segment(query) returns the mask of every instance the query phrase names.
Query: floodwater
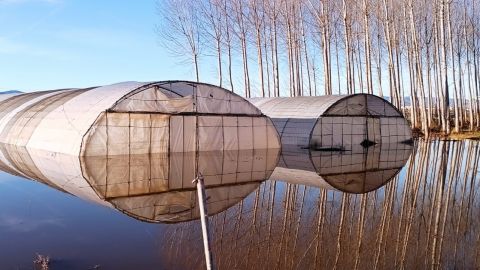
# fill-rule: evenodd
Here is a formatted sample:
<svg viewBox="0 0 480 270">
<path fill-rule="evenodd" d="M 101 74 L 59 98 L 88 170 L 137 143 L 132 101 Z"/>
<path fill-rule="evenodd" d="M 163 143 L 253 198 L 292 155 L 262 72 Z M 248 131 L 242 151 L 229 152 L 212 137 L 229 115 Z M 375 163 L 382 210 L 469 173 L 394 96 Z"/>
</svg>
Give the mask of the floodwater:
<svg viewBox="0 0 480 270">
<path fill-rule="evenodd" d="M 191 181 L 197 171 L 203 173 L 205 180 L 210 228 L 212 255 L 216 269 L 343 269 L 442 268 L 479 268 L 480 252 L 479 142 L 467 141 L 418 141 L 413 145 L 380 145 L 343 152 L 325 152 L 283 149 L 283 153 L 273 150 L 190 154 L 134 156 L 121 156 L 105 158 L 78 158 L 1 146 L 2 156 L 10 162 L 0 164 L 5 173 L 0 173 L 0 269 L 36 269 L 33 261 L 37 253 L 51 257 L 50 269 L 205 269 L 205 261 L 196 191 Z"/>
</svg>

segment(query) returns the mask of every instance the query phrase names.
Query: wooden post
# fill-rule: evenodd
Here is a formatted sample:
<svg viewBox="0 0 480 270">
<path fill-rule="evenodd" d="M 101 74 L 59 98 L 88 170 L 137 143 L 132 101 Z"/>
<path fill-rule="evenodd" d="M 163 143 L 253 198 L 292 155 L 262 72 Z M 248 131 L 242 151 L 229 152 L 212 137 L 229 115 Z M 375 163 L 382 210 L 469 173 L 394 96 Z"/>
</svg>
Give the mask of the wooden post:
<svg viewBox="0 0 480 270">
<path fill-rule="evenodd" d="M 205 255 L 206 261 L 206 268 L 209 270 L 214 269 L 210 247 L 210 243 L 208 217 L 206 205 L 205 206 L 206 200 L 205 189 L 204 184 L 204 180 L 203 176 L 199 172 L 198 176 L 191 182 L 196 184 L 198 201 L 199 205 L 201 222 L 204 248 Z"/>
</svg>

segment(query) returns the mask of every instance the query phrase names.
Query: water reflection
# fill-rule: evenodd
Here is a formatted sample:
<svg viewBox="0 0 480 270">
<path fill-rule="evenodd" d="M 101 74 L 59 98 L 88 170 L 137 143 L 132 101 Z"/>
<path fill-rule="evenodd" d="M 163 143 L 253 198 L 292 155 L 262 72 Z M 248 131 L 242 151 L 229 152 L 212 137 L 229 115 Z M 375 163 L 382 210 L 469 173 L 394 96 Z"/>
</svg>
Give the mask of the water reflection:
<svg viewBox="0 0 480 270">
<path fill-rule="evenodd" d="M 281 155 L 278 149 L 173 153 L 105 156 L 74 156 L 31 149 L 3 144 L 1 148 L 0 167 L 10 173 L 39 181 L 54 188 L 100 204 L 115 208 L 130 216 L 143 221 L 170 223 L 189 221 L 199 218 L 199 209 L 195 185 L 191 182 L 199 172 L 203 175 L 208 197 L 207 204 L 208 214 L 213 215 L 219 213 L 235 205 L 257 189 L 263 181 L 269 179 L 339 190 L 351 193 L 365 193 L 381 187 L 394 177 L 406 162 L 411 152 L 411 146 L 403 144 L 379 145 L 367 148 L 359 147 L 347 152 L 334 152 L 310 151 L 297 148 L 293 150 L 283 148 Z"/>
<path fill-rule="evenodd" d="M 270 179 L 284 181 L 294 184 L 298 184 L 329 189 L 334 189 L 349 193 L 364 193 L 372 191 L 381 187 L 393 178 L 403 167 L 406 163 L 412 151 L 412 146 L 407 144 L 399 143 L 394 144 L 379 144 L 366 148 L 359 145 L 349 147 L 350 151 L 313 151 L 309 149 L 291 148 L 284 147 L 281 154 L 280 161 Z"/>
<path fill-rule="evenodd" d="M 73 156 L 30 149 L 8 145 L 1 145 L 0 165 L 3 170 L 13 174 L 41 182 L 61 191 L 107 206 L 115 208 L 130 216 L 144 221 L 170 223 L 181 222 L 199 218 L 199 211 L 196 190 L 192 181 L 200 171 L 203 175 L 208 196 L 207 207 L 209 214 L 215 214 L 223 211 L 239 202 L 259 187 L 262 181 L 269 178 L 278 161 L 279 149 L 174 153 L 142 155 L 94 156 Z"/>
<path fill-rule="evenodd" d="M 209 206 L 214 258 L 218 269 L 318 269 L 467 268 L 479 268 L 480 219 L 477 214 L 480 210 L 479 183 L 479 164 L 480 150 L 478 142 L 419 141 L 413 150 L 406 146 L 385 148 L 381 145 L 369 148 L 362 154 L 353 152 L 312 152 L 313 156 L 283 153 L 204 153 L 193 156 L 138 156 L 83 159 L 2 146 L 0 166 L 11 173 L 37 180 L 69 193 L 121 210 L 133 217 L 154 222 L 170 222 L 156 239 L 160 244 L 156 259 L 167 269 L 203 269 L 204 256 L 199 221 L 181 222 L 197 218 L 196 199 L 191 180 L 197 168 L 204 170 L 210 200 L 215 203 Z M 303 177 L 281 181 L 263 180 L 275 177 L 278 168 L 287 172 L 310 173 L 311 178 Z M 359 169 L 366 168 L 374 172 L 385 169 L 383 173 L 369 175 Z M 403 161 L 408 158 L 409 150 L 413 152 L 405 167 L 398 173 Z M 356 168 L 348 174 L 347 167 Z M 344 164 L 341 166 L 326 166 L 329 164 Z"/>
<path fill-rule="evenodd" d="M 218 269 L 371 269 L 478 268 L 480 264 L 478 257 L 480 250 L 480 219 L 477 214 L 480 208 L 480 198 L 477 191 L 479 187 L 479 162 L 480 152 L 479 143 L 474 141 L 449 142 L 445 141 L 419 141 L 404 170 L 382 188 L 369 193 L 352 194 L 302 185 L 271 181 L 264 182 L 258 190 L 238 205 L 213 217 L 214 249 Z M 194 224 L 182 224 L 181 229 L 175 228 L 182 237 L 171 238 L 169 234 L 165 234 L 165 241 L 175 243 L 174 247 L 184 247 L 195 234 Z M 175 262 L 169 259 L 170 267 L 197 268 L 188 262 Z M 192 261 L 200 260 L 202 254 L 188 248 Z"/>
</svg>

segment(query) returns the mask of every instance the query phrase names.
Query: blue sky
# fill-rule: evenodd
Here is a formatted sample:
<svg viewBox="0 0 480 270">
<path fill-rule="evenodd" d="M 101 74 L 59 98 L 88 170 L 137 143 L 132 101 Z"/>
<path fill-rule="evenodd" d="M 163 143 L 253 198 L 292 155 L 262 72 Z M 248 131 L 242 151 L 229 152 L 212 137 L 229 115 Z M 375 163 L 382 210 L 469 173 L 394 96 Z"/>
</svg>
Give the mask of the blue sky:
<svg viewBox="0 0 480 270">
<path fill-rule="evenodd" d="M 193 73 L 188 63 L 182 63 L 159 45 L 159 38 L 154 31 L 161 18 L 157 15 L 155 0 L 104 0 L 100 1 L 86 0 L 0 0 L 0 90 L 17 90 L 28 91 L 72 87 L 84 87 L 107 84 L 124 81 L 148 81 L 170 79 L 194 79 Z"/>
</svg>

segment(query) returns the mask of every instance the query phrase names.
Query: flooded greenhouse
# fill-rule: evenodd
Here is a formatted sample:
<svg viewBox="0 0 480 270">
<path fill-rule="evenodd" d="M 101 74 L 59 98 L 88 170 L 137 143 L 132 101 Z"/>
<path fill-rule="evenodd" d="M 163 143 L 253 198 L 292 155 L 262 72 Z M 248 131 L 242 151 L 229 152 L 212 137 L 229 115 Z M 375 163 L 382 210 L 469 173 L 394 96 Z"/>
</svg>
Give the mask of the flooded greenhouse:
<svg viewBox="0 0 480 270">
<path fill-rule="evenodd" d="M 287 107 L 288 99 L 258 100 L 253 102 L 258 108 L 241 97 L 211 85 L 180 81 L 125 83 L 83 89 L 67 89 L 0 96 L 0 199 L 0 260 L 2 269 L 35 269 L 33 262 L 37 254 L 50 257 L 50 269 L 205 269 L 206 263 L 199 197 L 196 184 L 192 182 L 200 173 L 203 177 L 211 258 L 216 269 L 337 269 L 447 268 L 480 266 L 479 223 L 480 198 L 478 193 L 480 149 L 478 141 L 413 140 L 407 121 L 391 104 L 371 95 L 358 95 L 293 101 Z"/>
<path fill-rule="evenodd" d="M 259 149 L 279 147 L 278 136 L 269 118 L 262 115 L 261 111 L 241 97 L 224 89 L 206 84 L 181 81 L 166 81 L 153 83 L 125 82 L 106 86 L 81 89 L 66 89 L 19 94 L 0 101 L 0 142 L 2 143 L 73 155 L 88 155 L 92 156 L 105 155 L 140 154 L 170 152 Z"/>
<path fill-rule="evenodd" d="M 271 118 L 280 136 L 283 147 L 294 147 L 311 148 L 315 150 L 350 150 L 352 146 L 361 145 L 367 146 L 380 143 L 388 144 L 393 143 L 406 142 L 412 139 L 412 134 L 408 123 L 399 110 L 387 101 L 377 96 L 366 94 L 356 94 L 352 95 L 341 95 L 294 97 L 254 98 L 249 100 L 264 113 Z"/>
</svg>

